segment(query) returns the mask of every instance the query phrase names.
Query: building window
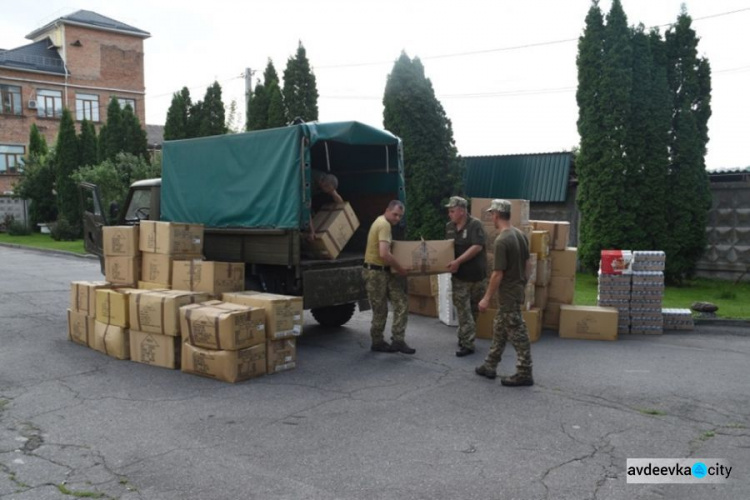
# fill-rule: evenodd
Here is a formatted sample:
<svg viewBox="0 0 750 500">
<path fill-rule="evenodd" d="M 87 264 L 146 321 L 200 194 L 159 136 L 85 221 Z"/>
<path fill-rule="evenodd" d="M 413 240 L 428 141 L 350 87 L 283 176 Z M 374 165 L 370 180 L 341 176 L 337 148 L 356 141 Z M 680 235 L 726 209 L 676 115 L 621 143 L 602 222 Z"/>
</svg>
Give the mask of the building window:
<svg viewBox="0 0 750 500">
<path fill-rule="evenodd" d="M 13 174 L 20 173 L 23 169 L 23 157 L 25 153 L 25 146 L 7 145 L 0 144 L 0 174 Z"/>
<path fill-rule="evenodd" d="M 136 108 L 136 103 L 135 99 L 126 98 L 120 97 L 116 97 L 120 106 L 120 108 L 124 110 L 127 105 L 130 105 L 134 113 Z"/>
<path fill-rule="evenodd" d="M 76 94 L 76 118 L 80 121 L 85 119 L 94 122 L 99 122 L 99 96 L 94 94 Z"/>
<path fill-rule="evenodd" d="M 37 108 L 38 116 L 41 117 L 58 118 L 62 116 L 62 92 L 54 90 L 46 90 L 42 89 L 37 91 Z"/>
<path fill-rule="evenodd" d="M 21 86 L 15 86 L 0 84 L 0 114 L 22 115 Z"/>
</svg>

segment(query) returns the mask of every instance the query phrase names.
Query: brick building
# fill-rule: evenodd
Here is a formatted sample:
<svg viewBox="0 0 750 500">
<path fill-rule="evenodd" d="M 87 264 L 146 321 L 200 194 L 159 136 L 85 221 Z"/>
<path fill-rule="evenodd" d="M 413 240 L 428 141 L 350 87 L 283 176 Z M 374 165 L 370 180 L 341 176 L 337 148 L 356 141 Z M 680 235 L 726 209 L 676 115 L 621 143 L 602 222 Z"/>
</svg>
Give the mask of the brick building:
<svg viewBox="0 0 750 500">
<path fill-rule="evenodd" d="M 33 43 L 12 49 L 0 49 L 0 194 L 10 191 L 22 170 L 22 159 L 27 151 L 30 128 L 34 122 L 51 146 L 56 139 L 63 107 L 70 109 L 77 123 L 85 118 L 100 126 L 106 119 L 106 110 L 111 98 L 116 97 L 123 108 L 127 103 L 132 106 L 141 123 L 145 125 L 144 42 L 150 33 L 90 11 L 79 10 L 33 31 L 25 37 Z"/>
</svg>

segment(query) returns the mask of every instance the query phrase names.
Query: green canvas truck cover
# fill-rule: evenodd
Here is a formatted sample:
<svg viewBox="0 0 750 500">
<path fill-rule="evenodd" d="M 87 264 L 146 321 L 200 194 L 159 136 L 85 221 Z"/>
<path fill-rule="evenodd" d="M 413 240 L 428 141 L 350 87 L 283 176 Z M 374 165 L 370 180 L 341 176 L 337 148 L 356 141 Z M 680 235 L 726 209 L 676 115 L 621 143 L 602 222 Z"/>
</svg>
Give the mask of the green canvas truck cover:
<svg viewBox="0 0 750 500">
<path fill-rule="evenodd" d="M 253 132 L 165 142 L 163 148 L 161 200 L 162 220 L 175 222 L 200 223 L 210 227 L 237 227 L 299 229 L 306 214 L 303 201 L 310 198 L 309 181 L 310 148 L 320 141 L 328 141 L 357 146 L 398 146 L 400 139 L 389 132 L 356 122 L 302 124 Z"/>
</svg>

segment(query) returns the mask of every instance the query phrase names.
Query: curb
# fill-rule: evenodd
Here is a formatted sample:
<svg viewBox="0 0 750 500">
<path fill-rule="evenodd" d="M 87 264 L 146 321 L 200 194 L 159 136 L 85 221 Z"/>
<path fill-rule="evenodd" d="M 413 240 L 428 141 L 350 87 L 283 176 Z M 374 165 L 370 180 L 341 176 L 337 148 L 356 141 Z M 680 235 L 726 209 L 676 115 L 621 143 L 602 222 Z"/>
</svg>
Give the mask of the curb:
<svg viewBox="0 0 750 500">
<path fill-rule="evenodd" d="M 697 326 L 718 326 L 737 327 L 741 327 L 750 328 L 750 320 L 733 319 L 711 318 L 694 318 L 694 324 Z"/>
<path fill-rule="evenodd" d="M 94 260 L 98 260 L 98 256 L 91 254 L 80 254 L 61 250 L 47 249 L 40 248 L 21 245 L 8 243 L 0 242 L 0 247 L 10 248 L 15 249 L 28 250 L 40 253 L 55 254 L 57 255 L 74 257 L 84 259 Z"/>
</svg>

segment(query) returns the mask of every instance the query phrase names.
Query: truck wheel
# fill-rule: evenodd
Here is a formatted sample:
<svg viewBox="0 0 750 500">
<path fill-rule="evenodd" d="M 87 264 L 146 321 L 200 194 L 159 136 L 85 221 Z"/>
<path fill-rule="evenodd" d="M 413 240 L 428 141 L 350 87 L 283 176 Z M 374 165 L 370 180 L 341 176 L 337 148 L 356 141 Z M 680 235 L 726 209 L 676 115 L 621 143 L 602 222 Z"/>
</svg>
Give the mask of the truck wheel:
<svg viewBox="0 0 750 500">
<path fill-rule="evenodd" d="M 317 308 L 312 309 L 311 312 L 316 321 L 322 326 L 331 327 L 338 327 L 343 325 L 350 320 L 354 313 L 355 309 L 355 303 L 349 303 L 340 305 Z"/>
</svg>

